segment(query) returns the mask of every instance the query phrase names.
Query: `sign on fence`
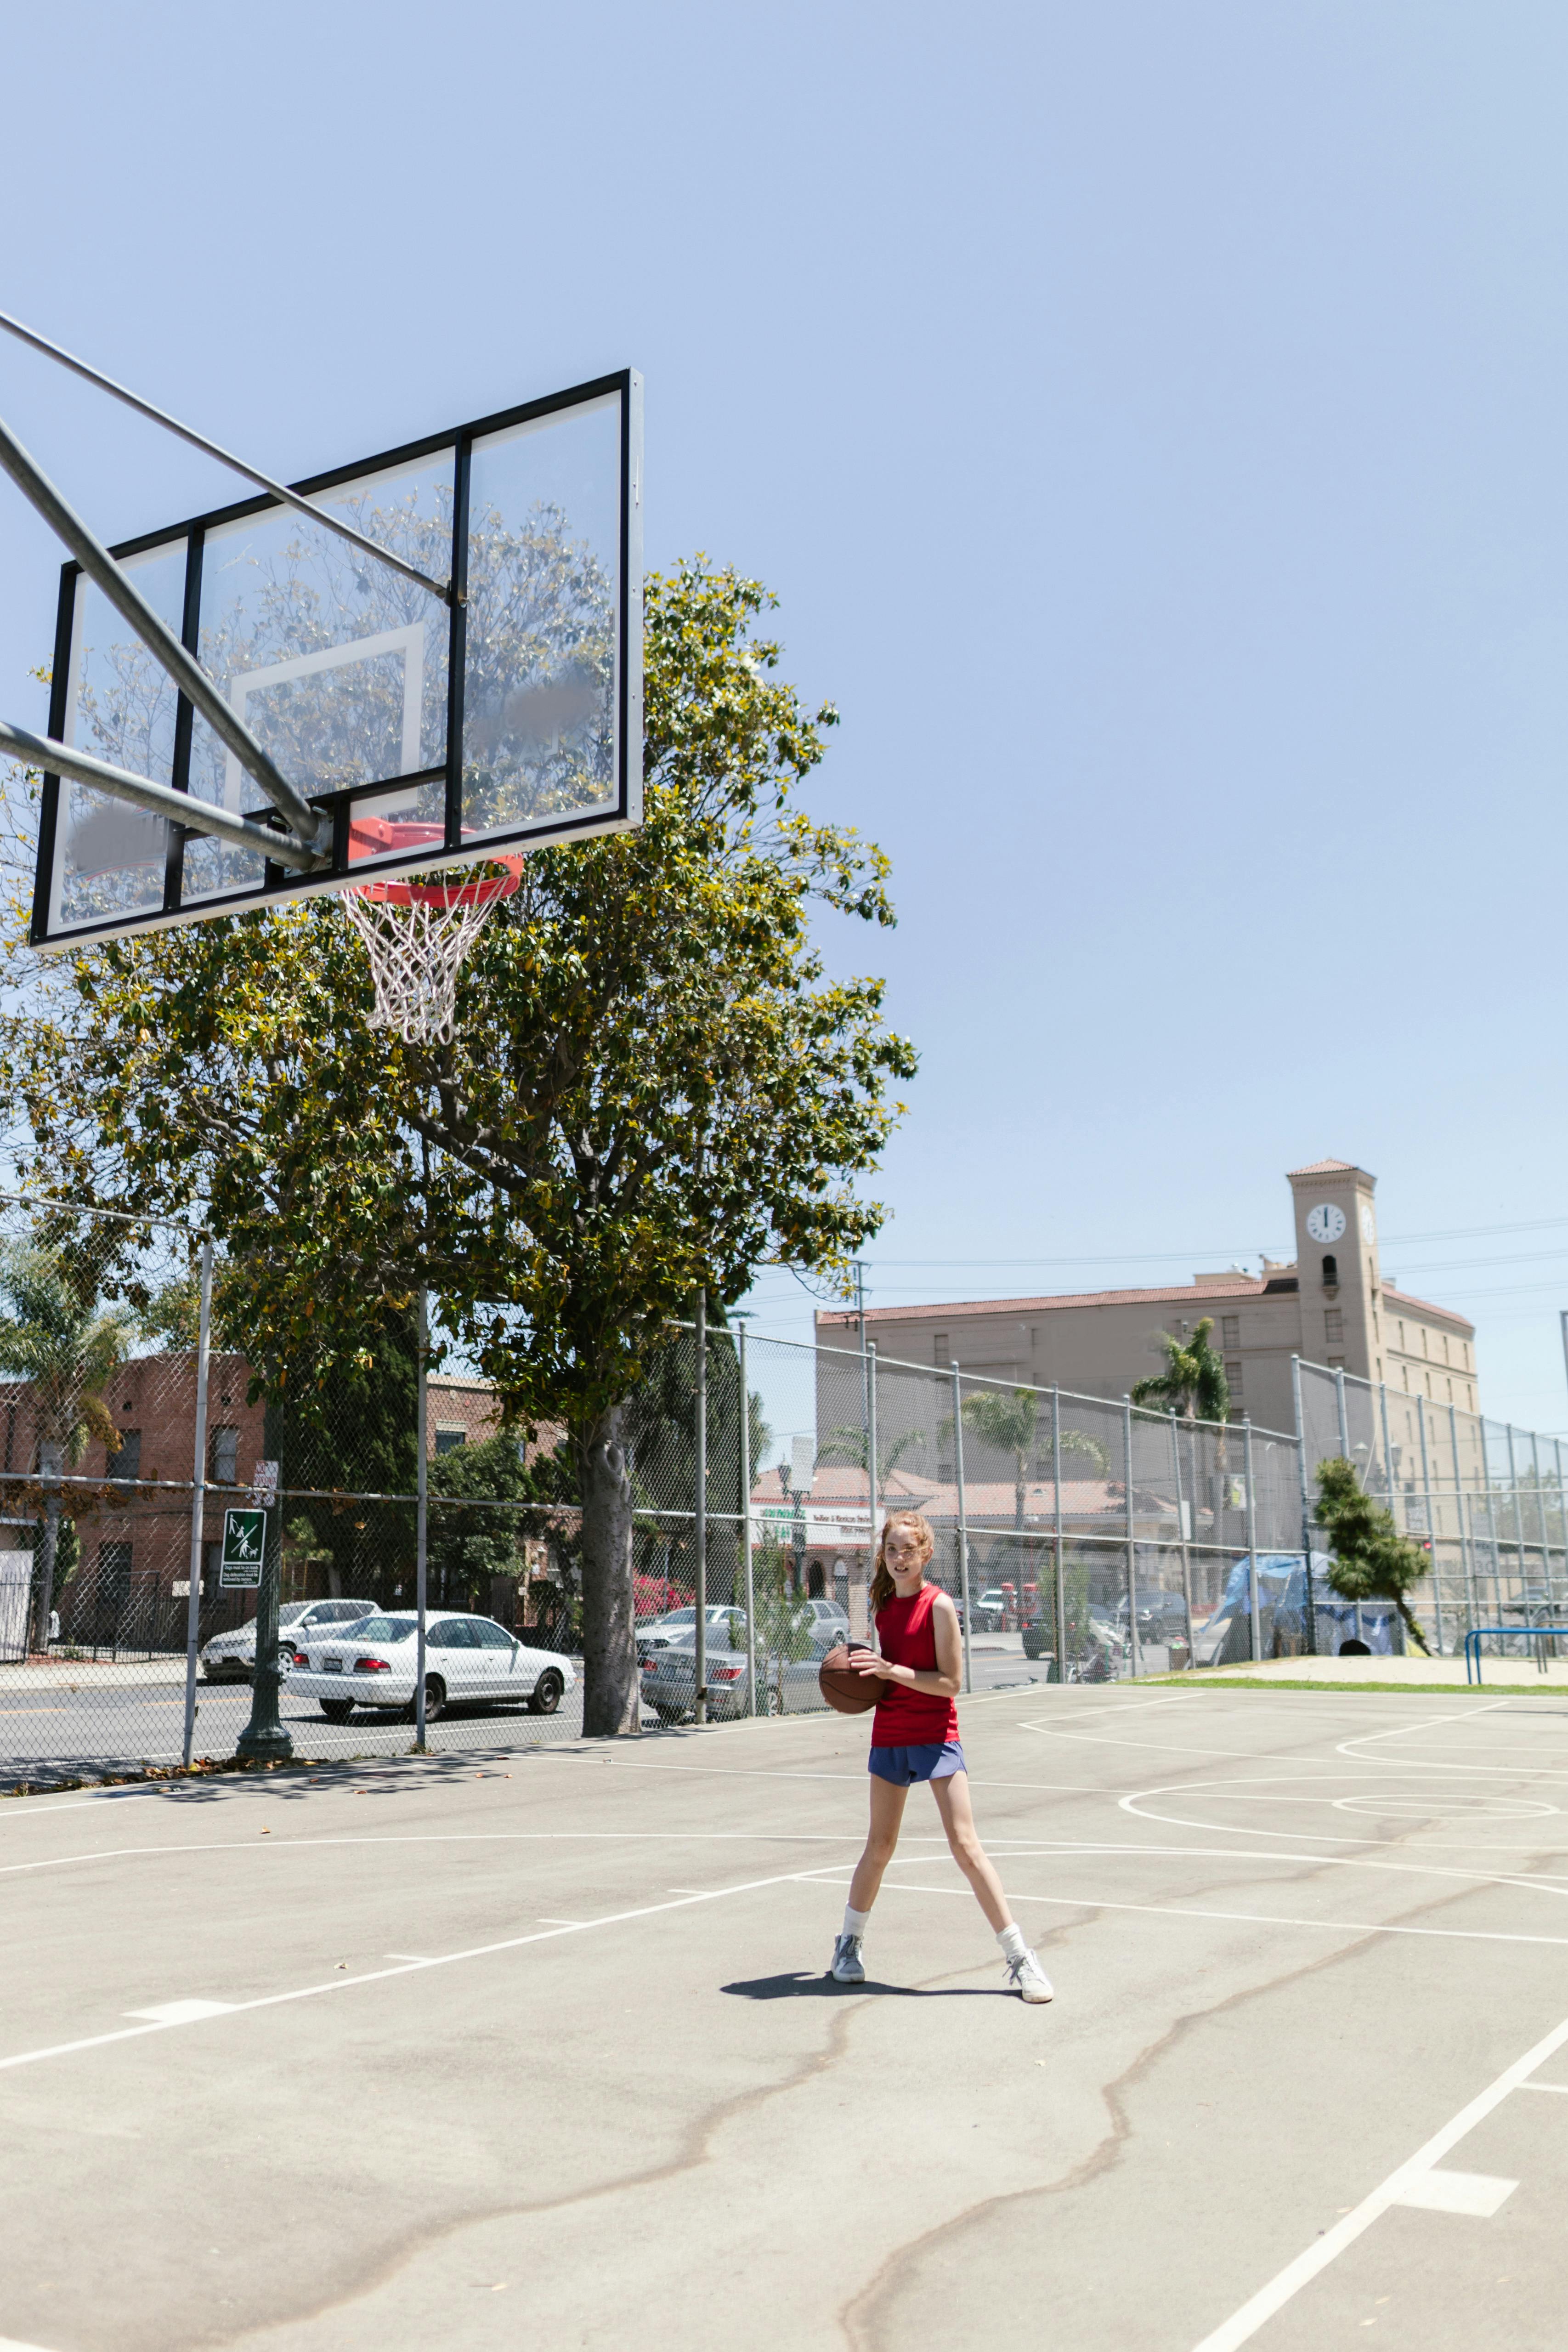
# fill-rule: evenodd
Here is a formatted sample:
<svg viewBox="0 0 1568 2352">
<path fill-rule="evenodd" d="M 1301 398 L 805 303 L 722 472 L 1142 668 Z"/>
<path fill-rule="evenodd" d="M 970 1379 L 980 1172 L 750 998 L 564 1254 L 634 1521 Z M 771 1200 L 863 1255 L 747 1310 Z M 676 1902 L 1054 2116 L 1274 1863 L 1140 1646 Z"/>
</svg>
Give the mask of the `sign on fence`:
<svg viewBox="0 0 1568 2352">
<path fill-rule="evenodd" d="M 260 1584 L 265 1547 L 266 1512 L 259 1509 L 231 1508 L 225 1511 L 219 1582 L 220 1590 L 257 1589 Z"/>
</svg>

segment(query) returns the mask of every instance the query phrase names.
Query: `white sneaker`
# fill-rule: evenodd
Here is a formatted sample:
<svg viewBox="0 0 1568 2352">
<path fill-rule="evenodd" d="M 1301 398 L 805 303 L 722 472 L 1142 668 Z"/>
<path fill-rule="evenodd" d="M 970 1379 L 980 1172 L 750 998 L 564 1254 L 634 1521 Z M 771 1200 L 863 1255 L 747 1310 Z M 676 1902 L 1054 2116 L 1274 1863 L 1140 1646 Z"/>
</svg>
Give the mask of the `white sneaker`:
<svg viewBox="0 0 1568 2352">
<path fill-rule="evenodd" d="M 830 1974 L 834 1980 L 841 1983 L 864 1983 L 865 1974 L 861 1957 L 862 1940 L 859 1937 L 841 1933 L 836 1939 Z"/>
<path fill-rule="evenodd" d="M 1023 1952 L 1007 1958 L 1006 1970 L 1009 1985 L 1019 1992 L 1025 2002 L 1044 2003 L 1053 2000 L 1053 1988 L 1041 1969 L 1035 1952 L 1026 1948 Z"/>
</svg>

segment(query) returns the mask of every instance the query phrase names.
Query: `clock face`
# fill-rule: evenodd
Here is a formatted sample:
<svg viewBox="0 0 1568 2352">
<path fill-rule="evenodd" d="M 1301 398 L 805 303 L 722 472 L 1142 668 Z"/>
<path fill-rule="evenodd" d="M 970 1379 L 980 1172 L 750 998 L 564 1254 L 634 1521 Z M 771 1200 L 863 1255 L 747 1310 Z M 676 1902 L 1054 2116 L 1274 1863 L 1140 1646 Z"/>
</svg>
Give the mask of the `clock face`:
<svg viewBox="0 0 1568 2352">
<path fill-rule="evenodd" d="M 1338 1241 L 1345 1232 L 1346 1221 L 1343 1211 L 1335 1204 L 1322 1203 L 1315 1206 L 1309 1212 L 1306 1220 L 1306 1231 L 1310 1239 L 1318 1244 L 1331 1244 Z"/>
<path fill-rule="evenodd" d="M 1360 1212 L 1360 1225 L 1363 1240 L 1369 1244 L 1373 1244 L 1375 1238 L 1375 1226 L 1373 1210 L 1370 1203 L 1363 1202 Z"/>
</svg>

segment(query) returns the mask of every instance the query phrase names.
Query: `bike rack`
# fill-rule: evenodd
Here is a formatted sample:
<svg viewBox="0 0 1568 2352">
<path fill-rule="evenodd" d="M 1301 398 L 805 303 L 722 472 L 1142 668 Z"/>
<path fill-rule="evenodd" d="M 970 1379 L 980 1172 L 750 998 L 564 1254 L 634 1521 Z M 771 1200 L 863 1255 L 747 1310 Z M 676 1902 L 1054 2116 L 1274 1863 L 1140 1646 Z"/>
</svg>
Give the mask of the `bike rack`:
<svg viewBox="0 0 1568 2352">
<path fill-rule="evenodd" d="M 1468 1685 L 1472 1682 L 1472 1663 L 1474 1667 L 1473 1681 L 1476 1687 L 1483 1686 L 1479 1643 L 1487 1635 L 1528 1635 L 1536 1643 L 1535 1654 L 1538 1671 L 1545 1675 L 1546 1664 L 1540 1646 L 1540 1637 L 1550 1634 L 1568 1637 L 1568 1624 L 1530 1625 L 1514 1623 L 1507 1625 L 1491 1625 L 1472 1628 L 1463 1638 Z"/>
</svg>

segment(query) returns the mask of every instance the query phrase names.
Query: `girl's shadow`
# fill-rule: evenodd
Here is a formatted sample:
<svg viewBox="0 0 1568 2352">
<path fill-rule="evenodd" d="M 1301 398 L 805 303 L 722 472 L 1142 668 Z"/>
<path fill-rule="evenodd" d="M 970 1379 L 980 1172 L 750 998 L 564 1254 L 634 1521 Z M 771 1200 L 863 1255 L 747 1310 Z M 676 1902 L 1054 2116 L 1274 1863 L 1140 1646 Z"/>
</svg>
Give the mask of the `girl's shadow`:
<svg viewBox="0 0 1568 2352">
<path fill-rule="evenodd" d="M 855 1995 L 918 1999 L 932 1998 L 993 1998 L 1006 2000 L 1018 1998 L 1009 1987 L 984 1988 L 923 1988 L 886 1983 L 869 1979 L 860 1985 L 843 1985 L 825 1974 L 794 1971 L 759 1979 L 732 1982 L 719 1989 L 727 1995 L 758 2000 L 800 1998 L 834 1999 Z"/>
</svg>

